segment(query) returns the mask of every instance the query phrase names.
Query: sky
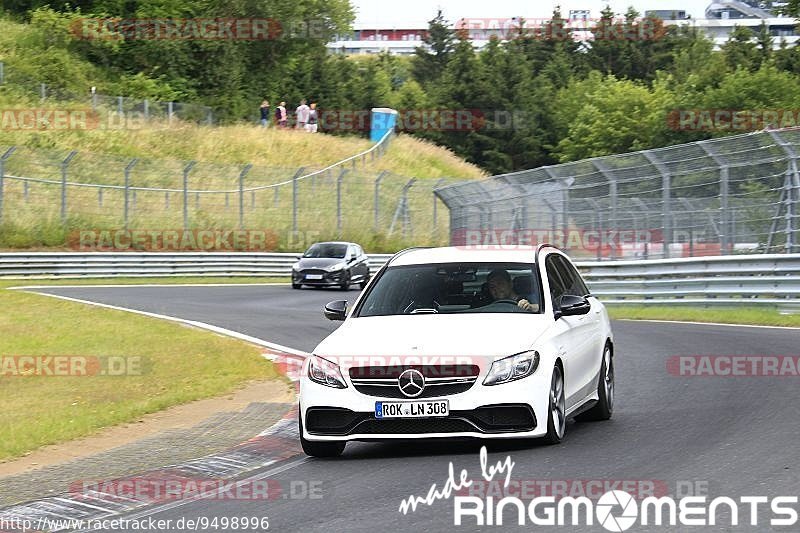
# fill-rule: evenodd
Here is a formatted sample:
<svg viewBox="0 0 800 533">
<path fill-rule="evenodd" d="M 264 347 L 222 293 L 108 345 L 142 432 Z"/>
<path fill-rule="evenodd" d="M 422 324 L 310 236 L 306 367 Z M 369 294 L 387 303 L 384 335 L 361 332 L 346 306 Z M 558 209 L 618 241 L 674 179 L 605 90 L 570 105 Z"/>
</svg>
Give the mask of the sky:
<svg viewBox="0 0 800 533">
<path fill-rule="evenodd" d="M 546 18 L 551 15 L 554 7 L 560 4 L 563 16 L 567 16 L 570 10 L 591 10 L 591 17 L 598 17 L 601 10 L 608 4 L 616 13 L 623 13 L 631 5 L 643 14 L 645 10 L 658 9 L 683 10 L 694 18 L 704 18 L 705 9 L 713 0 L 566 0 L 562 1 L 514 0 L 351 0 L 356 12 L 356 22 L 393 26 L 400 26 L 410 22 L 425 22 L 433 18 L 440 7 L 446 18 L 452 23 L 462 18 L 508 18 L 519 16 L 530 19 L 537 18 Z"/>
</svg>

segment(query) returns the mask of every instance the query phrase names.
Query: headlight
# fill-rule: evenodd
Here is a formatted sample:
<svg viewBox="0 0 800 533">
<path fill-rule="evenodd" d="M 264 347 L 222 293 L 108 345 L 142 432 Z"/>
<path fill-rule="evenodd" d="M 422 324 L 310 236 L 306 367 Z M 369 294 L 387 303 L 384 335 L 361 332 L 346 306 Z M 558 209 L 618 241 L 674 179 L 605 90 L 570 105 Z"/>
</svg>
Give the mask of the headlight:
<svg viewBox="0 0 800 533">
<path fill-rule="evenodd" d="M 308 377 L 313 381 L 322 385 L 340 389 L 346 388 L 347 386 L 338 367 L 335 363 L 314 355 L 312 355 L 309 362 Z"/>
<path fill-rule="evenodd" d="M 345 265 L 344 263 L 338 263 L 336 264 L 326 268 L 326 271 L 331 272 L 335 272 L 344 269 Z"/>
<path fill-rule="evenodd" d="M 292 267 L 292 270 L 295 271 L 299 271 L 300 269 L 299 263 L 295 263 Z"/>
<path fill-rule="evenodd" d="M 509 382 L 523 378 L 535 372 L 538 367 L 539 361 L 539 354 L 535 351 L 527 351 L 494 362 L 491 367 L 487 376 L 483 383 L 485 385 L 495 385 Z"/>
</svg>

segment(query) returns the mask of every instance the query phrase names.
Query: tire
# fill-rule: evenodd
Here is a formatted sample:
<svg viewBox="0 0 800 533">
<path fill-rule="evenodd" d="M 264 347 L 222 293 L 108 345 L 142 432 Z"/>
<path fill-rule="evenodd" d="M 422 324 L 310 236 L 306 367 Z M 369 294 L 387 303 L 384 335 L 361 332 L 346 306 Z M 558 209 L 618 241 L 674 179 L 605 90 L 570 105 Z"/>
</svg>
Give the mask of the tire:
<svg viewBox="0 0 800 533">
<path fill-rule="evenodd" d="M 349 290 L 350 286 L 350 279 L 351 277 L 349 271 L 347 271 L 345 276 L 339 287 L 340 290 L 345 291 Z"/>
<path fill-rule="evenodd" d="M 292 288 L 295 289 L 301 289 L 302 285 L 300 284 L 298 284 L 292 283 Z"/>
<path fill-rule="evenodd" d="M 566 420 L 565 391 L 563 373 L 560 367 L 556 365 L 553 372 L 549 394 L 547 433 L 543 440 L 548 444 L 558 444 L 563 440 L 566 430 Z"/>
<path fill-rule="evenodd" d="M 299 421 L 299 430 L 301 445 L 305 454 L 312 457 L 327 458 L 339 457 L 343 452 L 346 446 L 346 442 L 327 442 L 309 441 L 303 438 L 303 430 L 302 421 Z"/>
<path fill-rule="evenodd" d="M 613 353 L 610 345 L 606 344 L 603 355 L 598 383 L 598 395 L 599 399 L 596 405 L 589 410 L 576 417 L 577 420 L 584 421 L 594 421 L 609 420 L 612 416 L 613 412 L 614 394 L 614 372 Z"/>
</svg>

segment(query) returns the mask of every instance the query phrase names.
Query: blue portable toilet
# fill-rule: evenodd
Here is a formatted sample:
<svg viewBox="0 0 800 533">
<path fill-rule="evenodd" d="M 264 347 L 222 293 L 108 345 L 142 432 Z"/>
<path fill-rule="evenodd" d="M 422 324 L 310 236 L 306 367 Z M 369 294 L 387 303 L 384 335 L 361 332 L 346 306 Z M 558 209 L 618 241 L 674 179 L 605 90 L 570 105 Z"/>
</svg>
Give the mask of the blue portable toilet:
<svg viewBox="0 0 800 533">
<path fill-rule="evenodd" d="M 373 108 L 371 116 L 371 142 L 379 142 L 387 133 L 395 128 L 397 121 L 398 111 L 388 108 Z"/>
</svg>

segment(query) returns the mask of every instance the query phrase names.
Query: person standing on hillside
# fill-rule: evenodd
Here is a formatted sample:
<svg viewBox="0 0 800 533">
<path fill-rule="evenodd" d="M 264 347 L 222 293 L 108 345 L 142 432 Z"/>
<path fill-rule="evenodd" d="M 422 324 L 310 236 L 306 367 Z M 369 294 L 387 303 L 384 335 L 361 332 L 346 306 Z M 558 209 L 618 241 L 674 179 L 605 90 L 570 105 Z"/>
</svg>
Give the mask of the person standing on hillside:
<svg viewBox="0 0 800 533">
<path fill-rule="evenodd" d="M 310 109 L 305 99 L 303 99 L 300 104 L 297 108 L 295 114 L 296 114 L 297 126 L 296 124 L 297 129 L 304 130 L 308 122 Z"/>
<path fill-rule="evenodd" d="M 306 127 L 306 131 L 310 133 L 317 133 L 318 129 L 318 112 L 316 108 L 318 104 L 312 103 L 309 110 L 308 121 Z"/>
<path fill-rule="evenodd" d="M 288 121 L 286 106 L 286 103 L 282 101 L 276 109 L 275 114 L 276 121 L 280 129 L 286 129 Z"/>
<path fill-rule="evenodd" d="M 270 105 L 267 100 L 263 100 L 260 109 L 260 120 L 262 128 L 267 128 L 269 123 L 269 111 Z"/>
</svg>

